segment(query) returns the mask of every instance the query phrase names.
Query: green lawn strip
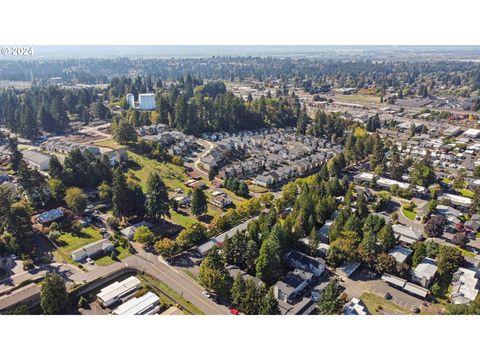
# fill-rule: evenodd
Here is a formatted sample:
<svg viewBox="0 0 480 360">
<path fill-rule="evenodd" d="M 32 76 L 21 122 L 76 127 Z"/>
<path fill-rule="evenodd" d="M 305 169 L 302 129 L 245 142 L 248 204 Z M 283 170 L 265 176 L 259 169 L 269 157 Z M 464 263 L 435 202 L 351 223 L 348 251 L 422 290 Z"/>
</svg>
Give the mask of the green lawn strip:
<svg viewBox="0 0 480 360">
<path fill-rule="evenodd" d="M 160 289 L 174 299 L 177 303 L 190 311 L 196 315 L 203 315 L 204 313 L 194 305 L 184 298 L 179 294 L 164 283 L 146 274 L 139 276 L 145 279 L 147 283 L 151 283 Z"/>
<path fill-rule="evenodd" d="M 408 210 L 402 207 L 402 211 L 403 215 L 409 219 L 409 220 L 414 221 L 416 217 L 416 213 L 413 211 Z"/>
<path fill-rule="evenodd" d="M 116 246 L 115 249 L 115 253 L 118 260 L 122 260 L 129 256 L 131 254 L 130 253 L 128 249 L 121 246 Z M 100 266 L 106 266 L 114 263 L 115 261 L 110 257 L 110 253 L 106 255 L 101 257 L 97 259 L 95 259 L 95 263 Z"/>
<path fill-rule="evenodd" d="M 368 309 L 371 314 L 376 315 L 382 314 L 382 311 L 391 314 L 400 314 L 398 315 L 406 314 L 410 313 L 404 308 L 392 302 L 374 294 L 370 293 L 364 293 L 360 298 L 364 303 Z M 382 309 L 377 308 L 381 306 Z"/>
<path fill-rule="evenodd" d="M 473 198 L 475 194 L 474 193 L 474 192 L 467 189 L 460 189 L 459 191 L 462 195 L 463 196 L 471 198 Z"/>
<path fill-rule="evenodd" d="M 449 184 L 453 181 L 447 178 L 443 178 L 441 181 L 446 184 Z"/>
<path fill-rule="evenodd" d="M 474 253 L 464 249 L 461 249 L 462 253 L 463 256 L 465 257 L 474 258 L 476 255 Z"/>
<path fill-rule="evenodd" d="M 62 231 L 57 243 L 61 249 L 67 252 L 71 252 L 91 243 L 101 240 L 102 236 L 98 230 L 91 227 L 81 228 L 81 231 L 77 232 L 72 229 L 68 229 L 67 231 Z"/>
<path fill-rule="evenodd" d="M 480 233 L 479 231 L 476 235 L 476 238 L 479 239 L 480 239 Z"/>
</svg>

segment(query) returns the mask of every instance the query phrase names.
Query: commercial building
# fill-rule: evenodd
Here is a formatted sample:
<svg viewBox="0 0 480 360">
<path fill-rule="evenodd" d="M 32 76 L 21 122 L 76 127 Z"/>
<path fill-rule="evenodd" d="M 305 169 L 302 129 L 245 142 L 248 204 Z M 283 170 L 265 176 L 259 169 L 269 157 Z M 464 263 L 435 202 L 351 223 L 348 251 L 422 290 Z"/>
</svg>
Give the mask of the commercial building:
<svg viewBox="0 0 480 360">
<path fill-rule="evenodd" d="M 151 110 L 155 109 L 156 106 L 155 101 L 155 94 L 151 93 L 147 93 L 143 94 L 139 94 L 139 109 L 142 110 Z"/>
<path fill-rule="evenodd" d="M 121 305 L 112 312 L 112 315 L 154 315 L 159 311 L 160 307 L 160 299 L 155 293 L 149 292 L 144 295 L 138 298 L 134 298 L 128 301 Z"/>
<path fill-rule="evenodd" d="M 97 298 L 104 307 L 108 307 L 118 302 L 124 302 L 128 300 L 133 297 L 135 293 L 141 286 L 141 282 L 136 277 L 132 276 L 120 282 L 117 281 L 110 285 L 104 288 L 98 293 Z"/>
</svg>

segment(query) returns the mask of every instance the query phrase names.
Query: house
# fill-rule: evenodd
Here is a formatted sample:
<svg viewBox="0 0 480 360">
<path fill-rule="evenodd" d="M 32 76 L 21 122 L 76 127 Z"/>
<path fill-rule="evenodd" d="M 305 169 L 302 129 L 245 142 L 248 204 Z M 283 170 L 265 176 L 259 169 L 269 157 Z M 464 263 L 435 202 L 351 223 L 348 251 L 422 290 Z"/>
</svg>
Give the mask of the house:
<svg viewBox="0 0 480 360">
<path fill-rule="evenodd" d="M 288 303 L 292 303 L 297 296 L 304 290 L 309 286 L 313 278 L 313 274 L 309 272 L 297 268 L 287 274 L 283 279 L 277 282 L 274 286 L 274 295 L 278 300 L 283 301 Z"/>
<path fill-rule="evenodd" d="M 97 294 L 97 298 L 104 307 L 108 307 L 118 302 L 124 302 L 128 300 L 133 297 L 136 292 L 141 286 L 141 282 L 136 277 L 132 276 L 120 282 L 117 281 L 108 286 L 104 288 Z"/>
<path fill-rule="evenodd" d="M 430 206 L 429 202 L 423 202 L 422 204 L 416 207 L 416 215 L 415 219 L 418 221 L 422 221 L 429 215 L 430 211 Z"/>
<path fill-rule="evenodd" d="M 51 157 L 48 155 L 46 155 L 37 151 L 28 150 L 24 150 L 23 152 L 22 150 L 23 159 L 26 160 L 29 165 L 36 168 L 41 171 L 45 171 L 49 169 L 50 161 Z"/>
<path fill-rule="evenodd" d="M 399 245 L 396 245 L 389 253 L 389 255 L 393 256 L 397 262 L 398 263 L 402 263 L 400 264 L 406 263 L 411 254 L 412 254 L 413 250 L 407 248 Z"/>
<path fill-rule="evenodd" d="M 91 258 L 99 255 L 100 254 L 107 254 L 112 251 L 113 251 L 115 247 L 113 243 L 108 240 L 104 239 L 85 246 L 80 249 L 71 252 L 70 257 L 75 261 L 81 261 L 87 258 Z"/>
<path fill-rule="evenodd" d="M 190 203 L 191 202 L 189 197 L 183 196 L 179 196 L 172 199 L 179 205 L 179 206 L 184 207 L 188 206 Z"/>
<path fill-rule="evenodd" d="M 329 242 L 329 230 L 334 221 L 330 220 L 327 220 L 324 224 L 318 231 L 317 233 L 320 240 L 327 243 Z"/>
<path fill-rule="evenodd" d="M 343 314 L 346 315 L 368 315 L 370 314 L 367 308 L 363 302 L 363 301 L 357 298 L 353 297 L 351 300 L 344 305 Z"/>
<path fill-rule="evenodd" d="M 468 228 L 476 232 L 478 232 L 480 229 L 480 215 L 478 214 L 473 214 L 471 218 L 467 221 L 466 221 L 464 225 Z"/>
<path fill-rule="evenodd" d="M 272 186 L 274 183 L 276 179 L 271 173 L 265 173 L 261 175 L 258 175 L 253 181 L 254 184 L 264 187 L 268 188 Z"/>
<path fill-rule="evenodd" d="M 431 284 L 435 278 L 438 268 L 436 264 L 435 260 L 427 257 L 427 258 L 423 259 L 421 263 L 417 265 L 415 269 L 411 271 L 412 282 L 417 283 L 426 288 L 428 288 Z"/>
<path fill-rule="evenodd" d="M 324 259 L 320 258 L 314 258 L 305 254 L 301 253 L 297 251 L 290 251 L 286 256 L 286 260 L 291 267 L 299 268 L 303 270 L 311 273 L 315 276 L 320 277 L 323 273 L 326 267 L 326 263 Z"/>
<path fill-rule="evenodd" d="M 42 213 L 37 216 L 37 222 L 43 225 L 45 225 L 57 220 L 61 219 L 64 215 L 64 211 L 60 208 L 56 208 Z"/>
<path fill-rule="evenodd" d="M 341 277 L 346 278 L 348 278 L 360 267 L 361 263 L 359 262 L 349 262 L 351 263 L 346 263 L 339 267 L 335 268 L 335 273 Z"/>
<path fill-rule="evenodd" d="M 114 310 L 112 311 L 112 315 L 154 315 L 159 311 L 160 307 L 160 299 L 155 293 L 149 292 L 138 298 L 134 298 L 124 303 Z"/>
<path fill-rule="evenodd" d="M 411 227 L 408 227 L 404 225 L 396 224 L 392 226 L 393 231 L 397 237 L 399 241 L 411 245 L 418 241 L 422 240 L 423 238 L 423 233 L 418 230 Z"/>
<path fill-rule="evenodd" d="M 465 136 L 472 138 L 478 138 L 480 135 L 480 131 L 479 129 L 469 128 L 462 134 Z"/>
<path fill-rule="evenodd" d="M 258 278 L 251 275 L 247 273 L 238 267 L 234 265 L 229 265 L 225 267 L 228 271 L 231 277 L 234 279 L 240 274 L 243 279 L 246 280 L 252 280 L 257 286 L 261 286 L 263 285 L 263 281 Z"/>
<path fill-rule="evenodd" d="M 437 205 L 436 210 L 437 214 L 445 217 L 447 221 L 446 227 L 446 231 L 447 231 L 452 233 L 456 231 L 456 225 L 460 223 L 461 223 L 460 217 L 462 217 L 463 213 L 449 206 L 443 205 Z"/>
<path fill-rule="evenodd" d="M 141 222 L 135 224 L 123 229 L 120 231 L 122 235 L 126 237 L 128 240 L 132 240 L 134 235 L 136 231 L 139 227 L 144 226 L 150 229 L 154 226 L 153 225 L 145 221 L 141 221 Z"/>
<path fill-rule="evenodd" d="M 232 200 L 227 196 L 224 194 L 213 196 L 213 192 L 211 198 L 209 198 L 209 202 L 214 205 L 222 209 L 232 204 Z"/>
<path fill-rule="evenodd" d="M 279 301 L 279 307 L 281 315 L 308 315 L 312 313 L 316 306 L 315 302 L 311 298 L 303 297 L 300 301 L 294 304 L 286 303 L 288 302 Z"/>
<path fill-rule="evenodd" d="M 443 193 L 442 195 L 438 197 L 438 201 L 440 201 L 445 200 L 449 202 L 453 205 L 462 208 L 468 208 L 471 204 L 471 199 L 467 197 L 451 194 L 447 193 Z"/>
<path fill-rule="evenodd" d="M 466 304 L 476 299 L 478 295 L 480 287 L 480 280 L 479 269 L 469 269 L 460 267 L 453 275 L 452 280 L 451 302 L 454 304 Z"/>
</svg>

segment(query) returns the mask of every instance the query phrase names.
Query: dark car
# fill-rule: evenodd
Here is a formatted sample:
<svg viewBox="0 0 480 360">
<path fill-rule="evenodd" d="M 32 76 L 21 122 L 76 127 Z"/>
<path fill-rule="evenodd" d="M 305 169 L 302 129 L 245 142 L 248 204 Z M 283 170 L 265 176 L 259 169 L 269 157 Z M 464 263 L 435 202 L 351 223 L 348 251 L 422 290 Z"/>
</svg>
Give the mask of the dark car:
<svg viewBox="0 0 480 360">
<path fill-rule="evenodd" d="M 386 292 L 384 296 L 385 299 L 388 300 L 392 299 L 392 295 L 388 292 Z"/>
</svg>

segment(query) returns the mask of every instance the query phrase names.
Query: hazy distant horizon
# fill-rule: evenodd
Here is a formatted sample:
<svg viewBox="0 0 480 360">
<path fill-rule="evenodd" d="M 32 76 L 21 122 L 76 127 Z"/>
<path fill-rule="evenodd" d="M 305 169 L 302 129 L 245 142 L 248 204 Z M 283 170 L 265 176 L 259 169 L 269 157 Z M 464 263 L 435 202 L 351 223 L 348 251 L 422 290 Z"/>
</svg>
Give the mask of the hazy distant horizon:
<svg viewBox="0 0 480 360">
<path fill-rule="evenodd" d="M 34 59 L 45 58 L 78 58 L 139 57 L 200 57 L 223 56 L 276 56 L 307 57 L 324 56 L 335 53 L 353 53 L 364 54 L 375 52 L 387 54 L 393 52 L 413 52 L 434 53 L 453 52 L 480 55 L 480 45 L 389 45 L 298 45 L 39 45 L 34 47 Z"/>
</svg>

